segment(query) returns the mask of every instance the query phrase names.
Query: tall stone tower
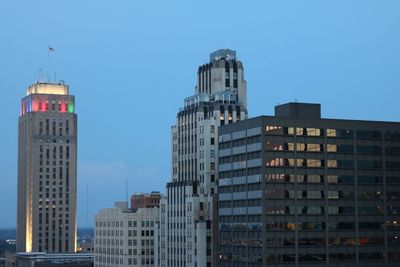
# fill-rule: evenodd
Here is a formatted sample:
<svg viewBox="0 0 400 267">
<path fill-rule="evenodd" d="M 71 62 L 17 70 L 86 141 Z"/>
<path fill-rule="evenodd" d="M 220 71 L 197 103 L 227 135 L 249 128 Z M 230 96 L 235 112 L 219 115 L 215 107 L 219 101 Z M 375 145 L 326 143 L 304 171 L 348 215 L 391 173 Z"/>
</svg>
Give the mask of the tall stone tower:
<svg viewBox="0 0 400 267">
<path fill-rule="evenodd" d="M 160 209 L 161 215 L 160 220 L 158 249 L 156 251 L 159 266 L 216 266 L 217 260 L 217 234 L 216 197 L 218 174 L 217 170 L 218 148 L 218 126 L 233 123 L 247 118 L 247 106 L 246 85 L 242 64 L 236 57 L 236 52 L 228 49 L 221 49 L 210 54 L 210 62 L 199 67 L 197 74 L 197 82 L 194 95 L 185 99 L 183 108 L 178 112 L 176 125 L 172 126 L 172 181 L 167 184 L 166 196 L 161 202 Z"/>
<path fill-rule="evenodd" d="M 77 116 L 75 112 L 75 97 L 69 94 L 69 86 L 62 83 L 46 83 L 38 82 L 27 88 L 27 94 L 21 101 L 21 114 L 19 118 L 18 169 L 18 201 L 17 224 L 17 252 L 74 252 L 76 248 L 76 230 L 77 152 Z"/>
</svg>

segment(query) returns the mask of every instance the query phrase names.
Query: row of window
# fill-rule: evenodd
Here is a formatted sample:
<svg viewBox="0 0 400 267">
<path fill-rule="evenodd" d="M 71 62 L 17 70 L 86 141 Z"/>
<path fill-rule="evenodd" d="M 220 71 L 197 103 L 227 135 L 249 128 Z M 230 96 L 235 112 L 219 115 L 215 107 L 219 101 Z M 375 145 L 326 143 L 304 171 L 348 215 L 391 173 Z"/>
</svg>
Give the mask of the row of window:
<svg viewBox="0 0 400 267">
<path fill-rule="evenodd" d="M 48 146 L 40 145 L 39 148 L 40 153 L 39 156 L 41 161 L 42 161 L 44 157 L 44 153 L 45 151 L 46 158 L 46 162 L 48 162 L 49 161 L 51 157 L 50 154 L 52 154 L 52 159 L 55 160 L 57 159 L 57 146 L 55 145 L 51 146 L 47 145 Z M 63 146 L 64 145 L 59 145 L 58 148 L 59 160 L 62 160 L 64 155 L 64 146 L 65 148 L 65 153 L 66 159 L 69 159 L 70 157 L 70 149 L 69 145 Z"/>
<path fill-rule="evenodd" d="M 284 262 L 295 262 L 295 254 L 281 254 L 283 255 L 275 254 L 267 254 L 267 262 L 273 263 Z M 333 253 L 329 255 L 328 261 L 332 262 L 341 261 L 347 261 L 356 262 L 356 253 Z M 313 262 L 318 261 L 316 262 L 326 261 L 326 254 L 298 254 L 298 262 Z M 380 261 L 384 259 L 384 254 L 379 252 L 373 252 L 371 253 L 359 253 L 359 260 L 362 261 L 378 260 Z M 396 252 L 395 255 L 389 253 L 389 259 L 395 259 L 400 255 Z"/>
<path fill-rule="evenodd" d="M 301 231 L 318 231 L 328 229 L 333 230 L 334 229 L 341 229 L 345 226 L 347 230 L 349 226 L 353 229 L 355 229 L 355 224 L 348 225 L 347 222 L 329 222 L 327 228 L 325 222 L 304 222 L 300 223 L 286 222 L 272 222 L 266 224 L 266 229 L 270 231 L 276 230 L 280 231 L 287 230 L 292 231 L 296 230 Z M 358 230 L 379 229 L 383 229 L 384 225 L 382 222 L 358 222 Z M 397 224 L 397 221 L 395 221 L 397 226 L 400 228 L 400 224 Z M 388 227 L 388 229 L 395 229 L 395 227 Z M 390 224 L 385 224 L 388 226 Z"/>
<path fill-rule="evenodd" d="M 356 131 L 348 129 L 335 129 L 313 128 L 285 127 L 276 126 L 265 126 L 265 133 L 268 135 L 281 135 L 312 136 L 322 136 L 344 138 L 354 138 L 354 132 L 357 139 L 372 140 L 382 140 L 383 138 L 387 141 L 400 141 L 400 132 L 393 131 L 389 131 L 384 133 L 379 131 L 369 130 L 356 130 Z"/>
<path fill-rule="evenodd" d="M 123 231 L 121 230 L 96 230 L 96 235 L 100 237 L 105 236 L 123 236 Z M 138 232 L 139 232 L 139 236 L 154 236 L 154 231 L 152 230 L 143 230 L 139 231 L 135 230 L 128 230 L 128 236 L 130 237 L 134 236 L 138 236 Z"/>
<path fill-rule="evenodd" d="M 46 199 L 42 199 L 43 195 L 39 195 L 39 197 L 40 197 L 38 202 L 39 206 L 39 211 L 42 211 L 42 206 L 43 204 L 47 211 L 49 204 L 50 206 L 50 199 L 48 198 L 49 196 L 50 195 L 46 194 Z M 54 196 L 51 202 L 53 206 L 56 205 L 56 200 Z M 63 199 L 59 199 L 58 202 L 59 205 L 63 205 Z M 68 205 L 69 205 L 69 198 L 65 199 L 65 204 Z"/>
<path fill-rule="evenodd" d="M 38 248 L 39 252 L 45 251 L 46 252 L 51 252 L 49 251 L 56 252 L 58 249 L 58 252 L 68 251 L 69 249 L 69 240 L 65 240 L 64 245 L 64 247 L 62 247 L 62 241 L 63 240 L 59 239 L 58 246 L 56 249 L 56 243 L 55 238 L 53 238 L 51 244 L 51 249 L 50 251 L 49 240 L 47 239 L 45 239 L 45 244 L 39 244 Z M 39 242 L 41 242 L 41 239 L 39 239 Z"/>
<path fill-rule="evenodd" d="M 266 197 L 270 199 L 295 199 L 293 198 L 302 199 L 321 199 L 325 198 L 325 196 L 329 199 L 346 199 L 354 197 L 354 192 L 352 191 L 334 190 L 336 191 L 314 190 L 288 190 L 270 189 L 266 189 Z M 384 192 L 377 190 L 371 191 L 358 191 L 358 199 L 384 199 Z M 400 191 L 389 191 L 385 193 L 388 200 L 400 200 Z"/>
<path fill-rule="evenodd" d="M 252 240 L 250 236 L 249 239 L 234 238 L 222 239 L 221 242 L 222 246 L 229 245 L 242 246 L 257 247 L 265 245 L 267 247 L 291 247 L 296 245 L 296 243 L 299 247 L 310 246 L 323 246 L 327 245 L 332 246 L 354 246 L 358 243 L 358 246 L 383 245 L 385 241 L 383 237 L 360 237 L 356 238 L 344 237 L 331 237 L 327 239 L 325 237 L 321 238 L 289 238 L 277 237 L 267 238 L 264 245 L 262 239 L 256 238 Z M 388 244 L 391 245 L 391 244 L 395 245 L 400 244 L 399 237 L 395 236 L 390 236 L 392 237 L 388 237 Z"/>
<path fill-rule="evenodd" d="M 101 255 L 97 255 L 95 256 L 96 266 L 103 267 L 107 267 L 110 265 L 108 264 L 123 265 L 124 263 L 124 258 L 105 256 Z M 141 265 L 154 265 L 154 258 L 149 258 L 141 257 L 140 261 Z M 128 258 L 128 265 L 136 265 L 140 262 L 138 262 L 138 258 Z"/>
<path fill-rule="evenodd" d="M 361 206 L 356 209 L 355 207 L 351 206 L 327 206 L 329 207 L 321 206 L 267 206 L 266 210 L 266 214 L 271 215 L 296 215 L 294 214 L 303 215 L 322 215 L 326 214 L 331 215 L 353 215 L 357 211 L 359 215 L 384 215 L 384 206 Z M 253 215 L 262 213 L 262 206 L 244 206 L 242 207 L 223 207 L 219 208 L 219 216 L 227 216 L 231 215 L 236 216 L 249 214 Z M 388 216 L 396 216 L 400 215 L 400 206 L 388 206 L 386 210 Z M 318 203 L 319 205 L 324 203 Z"/>
<path fill-rule="evenodd" d="M 272 189 L 268 189 L 265 191 L 267 199 L 276 199 L 280 200 L 291 199 L 324 199 L 326 198 L 331 200 L 340 199 L 345 199 L 354 200 L 355 195 L 353 190 L 294 190 Z M 220 187 L 219 193 L 220 207 L 235 206 L 252 206 L 261 205 L 260 199 L 252 199 L 245 195 L 241 198 L 237 197 L 233 198 L 233 195 L 229 196 L 227 193 L 244 192 L 255 193 L 251 191 L 257 191 L 261 190 L 261 186 L 260 182 L 255 184 L 248 184 Z M 357 195 L 359 200 L 383 200 L 385 197 L 384 192 L 378 189 L 379 190 L 360 190 Z M 400 200 L 400 192 L 396 191 L 386 191 L 386 200 Z M 234 200 L 231 205 L 230 200 Z M 259 198 L 261 197 L 261 191 L 259 195 Z"/>
<path fill-rule="evenodd" d="M 278 139 L 271 137 L 267 137 L 266 144 L 266 150 L 273 151 L 298 151 L 321 152 L 323 151 L 339 153 L 354 153 L 355 151 L 360 154 L 382 154 L 382 147 L 379 145 L 358 145 L 356 146 L 348 144 L 324 144 L 322 138 L 319 143 L 301 143 L 285 142 L 282 138 Z M 243 146 L 261 141 L 261 136 L 254 136 L 252 137 L 244 138 L 232 141 L 219 142 L 219 148 L 220 150 L 238 147 Z M 385 154 L 389 156 L 400 156 L 400 146 L 386 146 L 385 149 Z"/>
<path fill-rule="evenodd" d="M 112 255 L 126 255 L 123 248 L 114 248 L 106 247 L 108 248 L 102 247 L 97 247 L 96 245 L 95 252 L 99 254 Z M 154 255 L 154 249 L 145 248 L 139 249 L 133 248 L 129 248 L 128 251 L 128 255 Z"/>
<path fill-rule="evenodd" d="M 400 156 L 400 146 L 387 146 L 382 150 L 382 146 L 374 145 L 357 145 L 357 146 L 345 144 L 333 144 L 311 143 L 293 143 L 289 142 L 266 140 L 266 150 L 268 154 L 271 151 L 286 151 L 291 152 L 295 151 L 300 152 L 328 152 L 329 154 L 333 153 L 350 154 L 356 153 L 362 155 L 382 155 L 384 150 L 386 156 Z M 218 144 L 221 151 L 229 151 L 223 154 L 229 156 L 233 154 L 244 154 L 249 151 L 246 148 L 255 141 L 240 139 L 232 142 L 232 146 L 228 142 Z M 225 162 L 238 161 L 238 159 L 228 157 L 226 158 L 222 157 L 219 159 Z M 256 143 L 259 144 L 259 150 L 261 150 L 261 143 Z M 231 146 L 233 151 L 230 151 Z"/>
<path fill-rule="evenodd" d="M 70 126 L 69 119 L 66 119 L 64 125 L 64 120 L 60 119 L 61 120 L 52 119 L 51 122 L 49 118 L 44 121 L 44 120 L 39 121 L 39 135 L 51 135 L 55 136 L 57 135 L 61 136 L 70 134 L 69 129 Z M 51 134 L 50 132 L 50 126 L 52 130 Z M 58 135 L 57 132 L 57 128 L 58 130 Z"/>
<path fill-rule="evenodd" d="M 274 158 L 266 160 L 266 167 L 292 167 L 317 168 L 321 168 L 325 167 L 329 168 L 348 169 L 352 169 L 356 168 L 359 170 L 382 169 L 385 165 L 386 169 L 400 169 L 400 161 L 386 161 L 384 162 L 380 160 L 356 160 L 358 161 L 350 160 L 317 159 L 287 158 Z"/>
<path fill-rule="evenodd" d="M 95 223 L 95 224 L 97 228 L 100 227 L 124 227 L 124 221 L 109 221 L 97 220 Z M 141 220 L 140 223 L 141 227 L 154 227 L 154 221 L 147 221 Z M 128 223 L 128 227 L 137 227 L 138 225 L 138 221 L 133 220 L 131 220 L 126 223 Z"/>
<path fill-rule="evenodd" d="M 58 225 L 62 227 L 63 223 L 65 222 L 65 225 L 69 225 L 69 219 L 67 218 L 66 217 L 65 221 L 63 219 L 59 219 Z M 42 217 L 42 213 L 39 213 L 39 224 L 42 224 L 43 222 Z M 49 214 L 46 214 L 45 222 L 48 226 L 49 222 L 49 216 L 46 216 Z M 52 223 L 52 225 L 55 226 L 56 224 L 55 218 L 53 216 L 52 220 L 53 218 Z M 62 217 L 61 215 L 60 217 Z M 67 217 L 69 216 L 65 216 Z"/>
<path fill-rule="evenodd" d="M 275 219 L 273 218 L 266 223 L 266 229 L 269 230 L 280 230 L 278 231 L 288 230 L 292 231 L 296 230 L 301 231 L 310 231 L 330 229 L 332 230 L 339 229 L 349 229 L 347 228 L 355 229 L 355 222 L 347 223 L 349 222 L 338 222 L 331 219 L 328 223 L 328 228 L 326 222 L 314 222 L 316 221 L 298 222 L 299 223 L 283 221 L 279 222 L 274 221 L 270 221 Z M 245 229 L 253 229 L 258 228 L 261 224 L 261 215 L 251 215 L 247 216 L 219 216 L 220 228 L 221 231 L 236 229 L 236 230 Z M 381 221 L 380 222 L 372 221 L 362 221 L 358 222 L 358 230 L 371 229 L 383 229 L 385 225 L 388 230 L 393 230 L 400 229 L 400 221 L 394 220 L 389 220 L 385 222 Z"/>
<path fill-rule="evenodd" d="M 328 206 L 327 208 L 323 206 L 300 206 L 296 207 L 292 206 L 268 206 L 265 212 L 269 215 L 287 215 L 291 214 L 308 215 L 320 215 L 324 214 L 335 215 L 354 215 L 356 210 L 355 207 L 349 206 L 339 206 L 341 207 L 333 206 Z M 358 215 L 384 215 L 384 206 L 361 206 L 357 208 Z M 387 215 L 389 216 L 400 215 L 400 206 L 387 206 Z"/>
<path fill-rule="evenodd" d="M 307 143 L 276 142 L 267 141 L 266 151 L 283 151 L 312 152 L 324 152 L 333 153 L 352 154 L 354 153 L 362 155 L 382 155 L 384 151 L 386 156 L 400 156 L 400 146 L 387 146 L 382 150 L 382 146 L 372 145 L 360 145 L 336 144 Z"/>
<path fill-rule="evenodd" d="M 247 263 L 251 266 L 257 267 L 261 266 L 262 259 L 261 252 L 257 255 L 251 255 L 247 252 L 235 252 L 233 253 L 225 253 L 221 254 L 219 259 L 221 267 L 232 266 L 227 262 L 233 261 L 235 267 L 248 266 Z M 344 252 L 346 253 L 330 253 L 327 259 L 326 254 L 316 254 L 312 253 L 306 254 L 298 254 L 296 259 L 300 262 L 326 262 L 327 260 L 330 262 L 356 262 L 356 253 Z M 268 263 L 294 263 L 296 258 L 296 254 L 270 254 L 270 253 L 266 255 L 266 259 Z M 380 252 L 370 252 L 366 253 L 359 253 L 358 256 L 359 261 L 383 261 L 385 258 L 384 254 Z M 397 262 L 400 258 L 400 253 L 394 252 L 388 253 L 388 260 L 392 262 Z M 256 250 L 254 247 L 252 250 Z"/>
<path fill-rule="evenodd" d="M 325 183 L 326 179 L 328 184 L 354 184 L 357 179 L 357 184 L 383 184 L 384 180 L 382 176 L 372 176 L 360 175 L 356 177 L 349 175 L 330 175 L 326 176 L 322 175 L 317 175 L 297 174 L 299 175 L 276 173 L 271 174 L 267 174 L 265 175 L 267 183 L 281 183 L 279 182 L 292 183 L 296 182 L 299 183 Z M 386 184 L 400 184 L 400 176 L 386 176 Z"/>
</svg>

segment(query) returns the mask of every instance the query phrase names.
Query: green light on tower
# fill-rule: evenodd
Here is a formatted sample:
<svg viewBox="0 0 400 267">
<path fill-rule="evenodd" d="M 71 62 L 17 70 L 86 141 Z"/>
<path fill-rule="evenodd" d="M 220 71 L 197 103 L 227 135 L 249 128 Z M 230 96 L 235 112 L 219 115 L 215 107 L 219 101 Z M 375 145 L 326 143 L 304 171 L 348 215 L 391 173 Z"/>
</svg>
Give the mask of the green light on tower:
<svg viewBox="0 0 400 267">
<path fill-rule="evenodd" d="M 74 104 L 71 100 L 68 104 L 68 112 L 73 113 L 74 111 Z"/>
</svg>

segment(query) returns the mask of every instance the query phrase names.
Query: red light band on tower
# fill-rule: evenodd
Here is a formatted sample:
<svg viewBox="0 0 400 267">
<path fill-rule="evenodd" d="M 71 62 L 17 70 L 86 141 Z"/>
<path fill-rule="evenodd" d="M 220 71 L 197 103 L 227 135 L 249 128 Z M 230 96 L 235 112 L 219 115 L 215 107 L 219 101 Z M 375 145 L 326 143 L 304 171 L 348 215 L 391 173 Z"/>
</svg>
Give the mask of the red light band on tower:
<svg viewBox="0 0 400 267">
<path fill-rule="evenodd" d="M 61 112 L 64 113 L 66 112 L 66 105 L 65 101 L 62 101 L 61 106 Z"/>
<path fill-rule="evenodd" d="M 39 101 L 37 99 L 33 99 L 32 102 L 32 111 L 35 112 L 39 111 Z"/>
</svg>

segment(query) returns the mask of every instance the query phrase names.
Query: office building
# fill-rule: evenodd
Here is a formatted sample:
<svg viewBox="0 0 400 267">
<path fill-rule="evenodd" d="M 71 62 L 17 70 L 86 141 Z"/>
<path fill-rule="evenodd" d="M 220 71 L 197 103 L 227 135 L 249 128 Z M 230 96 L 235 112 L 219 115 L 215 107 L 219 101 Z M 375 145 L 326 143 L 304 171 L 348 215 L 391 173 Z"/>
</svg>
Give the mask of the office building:
<svg viewBox="0 0 400 267">
<path fill-rule="evenodd" d="M 219 239 L 220 266 L 398 266 L 400 256 L 400 123 L 392 122 L 328 119 L 321 118 L 319 104 L 289 103 L 275 107 L 275 116 L 261 116 L 219 128 L 219 186 L 218 190 L 219 218 Z"/>
<path fill-rule="evenodd" d="M 128 202 L 116 202 L 115 207 L 103 209 L 95 216 L 95 239 L 94 243 L 95 255 L 95 267 L 140 266 L 155 266 L 154 252 L 155 246 L 155 227 L 159 217 L 159 209 L 156 205 L 149 207 L 134 209 L 128 209 Z"/>
<path fill-rule="evenodd" d="M 17 223 L 17 252 L 54 252 L 61 253 L 74 252 L 76 248 L 76 184 L 77 174 L 76 170 L 77 154 L 77 116 L 75 112 L 75 101 L 74 96 L 69 94 L 69 86 L 63 83 L 46 83 L 38 82 L 27 88 L 27 94 L 21 101 L 21 114 L 19 118 L 18 169 L 18 200 Z"/>
<path fill-rule="evenodd" d="M 82 253 L 94 253 L 94 241 L 89 239 L 87 239 L 83 241 L 79 243 L 78 242 L 77 251 L 77 252 Z"/>
<path fill-rule="evenodd" d="M 244 78 L 243 64 L 236 57 L 236 52 L 228 49 L 222 49 L 211 53 L 209 63 L 203 65 L 198 68 L 195 95 L 184 99 L 184 107 L 177 113 L 177 122 L 172 128 L 172 181 L 166 184 L 166 196 L 161 200 L 160 209 L 159 241 L 156 252 L 159 266 L 211 266 L 218 261 L 217 247 L 216 206 L 215 194 L 217 189 L 217 180 L 218 176 L 216 163 L 218 154 L 218 129 L 220 125 L 230 124 L 247 118 L 246 82 Z"/>
</svg>

